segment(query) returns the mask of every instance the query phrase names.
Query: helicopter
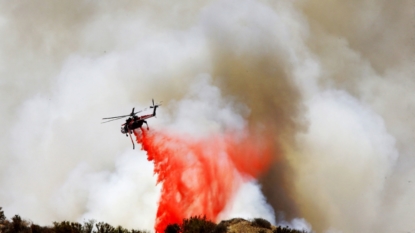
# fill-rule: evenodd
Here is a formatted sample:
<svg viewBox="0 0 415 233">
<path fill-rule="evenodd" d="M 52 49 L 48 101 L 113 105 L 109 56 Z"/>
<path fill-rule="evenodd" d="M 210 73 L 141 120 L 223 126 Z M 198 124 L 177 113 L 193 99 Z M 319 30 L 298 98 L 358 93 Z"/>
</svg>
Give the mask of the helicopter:
<svg viewBox="0 0 415 233">
<path fill-rule="evenodd" d="M 119 116 L 113 117 L 102 118 L 102 120 L 106 120 L 107 121 L 101 123 L 109 123 L 107 122 L 118 120 L 123 118 L 128 117 L 128 118 L 125 123 L 121 125 L 121 133 L 126 135 L 128 137 L 129 135 L 133 145 L 133 149 L 135 149 L 135 147 L 131 134 L 133 134 L 133 130 L 140 128 L 142 130 L 143 130 L 141 125 L 146 124 L 147 128 L 149 131 L 149 127 L 147 123 L 146 119 L 157 116 L 156 115 L 156 111 L 159 106 L 161 106 L 161 103 L 155 105 L 154 103 L 154 99 L 152 99 L 152 106 L 148 107 L 154 109 L 152 114 L 145 115 L 141 116 L 136 116 L 136 113 L 137 114 L 147 109 L 147 108 L 137 112 L 134 112 L 135 108 L 133 108 L 131 113 L 128 115 Z"/>
</svg>

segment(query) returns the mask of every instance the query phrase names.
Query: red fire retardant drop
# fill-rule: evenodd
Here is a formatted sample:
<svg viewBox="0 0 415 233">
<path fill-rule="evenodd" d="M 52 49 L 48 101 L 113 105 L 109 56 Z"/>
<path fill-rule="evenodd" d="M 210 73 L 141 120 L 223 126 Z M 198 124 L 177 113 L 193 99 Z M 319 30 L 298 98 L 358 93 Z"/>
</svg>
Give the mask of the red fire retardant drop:
<svg viewBox="0 0 415 233">
<path fill-rule="evenodd" d="M 168 224 L 179 223 L 185 218 L 193 216 L 204 216 L 215 222 L 219 213 L 223 210 L 238 188 L 245 180 L 256 177 L 267 168 L 271 161 L 272 155 L 271 143 L 263 140 L 268 137 L 255 137 L 246 132 L 211 136 L 207 138 L 200 138 L 157 131 L 137 130 L 135 134 L 138 142 L 147 153 L 148 160 L 154 162 L 154 171 L 158 176 L 158 182 L 162 185 L 155 227 L 156 232 L 162 233 Z"/>
</svg>

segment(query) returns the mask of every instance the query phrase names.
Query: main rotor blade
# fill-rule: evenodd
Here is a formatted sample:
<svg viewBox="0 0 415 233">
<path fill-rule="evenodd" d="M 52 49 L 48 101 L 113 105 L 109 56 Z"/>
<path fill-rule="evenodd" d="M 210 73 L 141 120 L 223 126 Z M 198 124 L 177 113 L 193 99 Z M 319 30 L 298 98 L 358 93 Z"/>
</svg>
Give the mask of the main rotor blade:
<svg viewBox="0 0 415 233">
<path fill-rule="evenodd" d="M 133 108 L 133 111 L 128 115 L 118 116 L 112 117 L 102 118 L 102 120 L 117 119 L 118 119 L 122 118 L 136 115 L 136 114 L 141 112 L 147 109 L 147 108 L 144 109 L 134 113 L 134 109 L 136 108 Z"/>
<path fill-rule="evenodd" d="M 123 118 L 116 118 L 118 119 L 113 119 L 103 122 L 101 122 L 101 124 L 113 121 L 118 120 Z"/>
<path fill-rule="evenodd" d="M 123 116 L 117 116 L 113 117 L 101 118 L 104 120 L 117 118 L 121 118 L 131 116 L 129 115 L 125 115 Z"/>
</svg>

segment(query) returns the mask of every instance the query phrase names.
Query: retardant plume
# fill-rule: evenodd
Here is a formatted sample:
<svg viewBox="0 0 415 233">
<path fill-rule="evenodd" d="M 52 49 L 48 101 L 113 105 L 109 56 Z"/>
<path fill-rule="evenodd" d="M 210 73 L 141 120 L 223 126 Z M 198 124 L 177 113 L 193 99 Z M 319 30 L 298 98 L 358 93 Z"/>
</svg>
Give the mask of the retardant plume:
<svg viewBox="0 0 415 233">
<path fill-rule="evenodd" d="M 179 223 L 185 218 L 193 216 L 206 216 L 209 220 L 217 221 L 218 216 L 235 195 L 242 183 L 257 177 L 268 167 L 272 158 L 270 141 L 265 137 L 247 132 L 231 133 L 224 135 L 213 135 L 201 138 L 194 138 L 190 135 L 182 135 L 160 131 L 135 130 L 135 134 L 138 142 L 147 153 L 148 160 L 154 162 L 154 171 L 157 176 L 157 182 L 162 184 L 155 228 L 156 232 L 163 232 L 168 224 Z"/>
</svg>

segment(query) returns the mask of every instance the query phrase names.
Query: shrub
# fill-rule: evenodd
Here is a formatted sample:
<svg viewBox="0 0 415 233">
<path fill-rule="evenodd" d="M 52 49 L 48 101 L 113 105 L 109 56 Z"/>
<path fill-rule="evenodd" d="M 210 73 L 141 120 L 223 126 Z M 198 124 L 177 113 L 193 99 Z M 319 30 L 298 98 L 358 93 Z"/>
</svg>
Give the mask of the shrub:
<svg viewBox="0 0 415 233">
<path fill-rule="evenodd" d="M 121 226 L 118 226 L 117 229 L 116 227 L 114 232 L 117 233 L 131 233 L 129 231 Z"/>
<path fill-rule="evenodd" d="M 212 233 L 226 233 L 227 231 L 227 224 L 226 226 L 225 222 L 221 221 L 213 230 Z"/>
<path fill-rule="evenodd" d="M 34 233 L 42 233 L 42 227 L 38 226 L 40 225 L 32 224 L 31 227 L 31 232 Z"/>
<path fill-rule="evenodd" d="M 110 224 L 102 222 L 100 222 L 96 224 L 97 229 L 97 233 L 113 233 L 115 229 Z"/>
<path fill-rule="evenodd" d="M 2 207 L 0 207 L 0 222 L 2 222 L 6 220 L 6 218 L 2 209 Z"/>
<path fill-rule="evenodd" d="M 283 227 L 280 226 L 278 227 L 275 229 L 274 229 L 273 233 L 308 233 L 304 231 L 295 230 L 288 227 L 287 226 Z"/>
<path fill-rule="evenodd" d="M 70 224 L 73 231 L 71 232 L 76 233 L 82 233 L 82 225 L 80 223 L 76 223 L 72 222 Z"/>
<path fill-rule="evenodd" d="M 203 217 L 195 216 L 188 219 L 184 219 L 182 224 L 181 229 L 183 233 L 209 233 L 214 230 L 215 226 L 217 225 L 213 222 L 206 219 L 206 216 Z"/>
<path fill-rule="evenodd" d="M 269 229 L 273 229 L 271 227 L 271 223 L 268 221 L 264 219 L 260 218 L 255 218 L 252 222 L 252 226 L 263 228 Z"/>
<path fill-rule="evenodd" d="M 55 233 L 55 232 L 52 227 L 44 227 L 34 224 L 33 223 L 30 227 L 31 231 L 31 233 Z"/>
<path fill-rule="evenodd" d="M 88 220 L 86 223 L 85 221 L 82 227 L 82 233 L 91 233 L 93 232 L 93 228 L 95 223 L 95 220 Z"/>
<path fill-rule="evenodd" d="M 26 221 L 22 220 L 20 216 L 19 215 L 15 215 L 12 219 L 12 221 L 11 226 L 8 226 L 8 232 L 13 233 L 21 233 L 30 232 L 30 228 L 27 226 L 29 225 Z"/>
<path fill-rule="evenodd" d="M 175 223 L 176 224 L 169 224 L 166 228 L 164 232 L 167 233 L 179 233 L 180 231 L 180 227 L 179 225 Z"/>
<path fill-rule="evenodd" d="M 67 221 L 63 221 L 61 222 L 53 222 L 54 227 L 53 228 L 55 232 L 56 233 L 82 233 L 82 225 L 78 223 L 75 223 Z"/>
<path fill-rule="evenodd" d="M 149 233 L 151 232 L 137 230 L 132 229 L 131 232 L 132 233 Z"/>
</svg>

